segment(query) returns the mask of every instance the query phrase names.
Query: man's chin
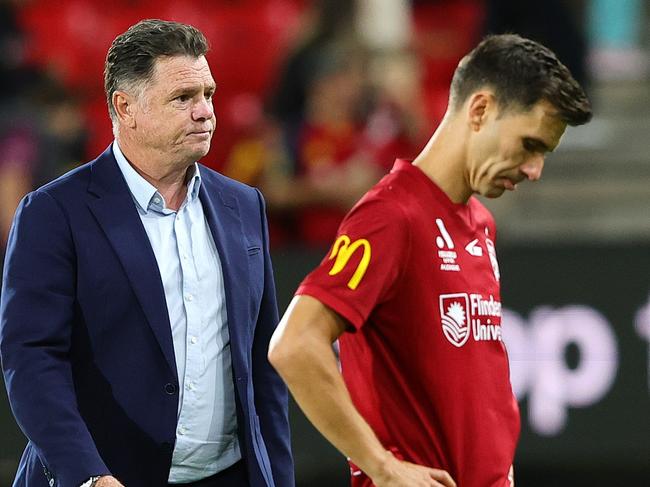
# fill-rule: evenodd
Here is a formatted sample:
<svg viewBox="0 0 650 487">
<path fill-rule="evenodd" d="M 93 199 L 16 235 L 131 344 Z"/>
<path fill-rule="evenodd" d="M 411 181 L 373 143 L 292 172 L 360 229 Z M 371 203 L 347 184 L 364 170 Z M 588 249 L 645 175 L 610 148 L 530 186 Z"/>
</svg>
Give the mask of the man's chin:
<svg viewBox="0 0 650 487">
<path fill-rule="evenodd" d="M 198 160 L 206 156 L 210 149 L 210 143 L 209 141 L 205 144 L 198 144 L 191 148 L 188 152 L 188 156 L 194 160 Z"/>
</svg>

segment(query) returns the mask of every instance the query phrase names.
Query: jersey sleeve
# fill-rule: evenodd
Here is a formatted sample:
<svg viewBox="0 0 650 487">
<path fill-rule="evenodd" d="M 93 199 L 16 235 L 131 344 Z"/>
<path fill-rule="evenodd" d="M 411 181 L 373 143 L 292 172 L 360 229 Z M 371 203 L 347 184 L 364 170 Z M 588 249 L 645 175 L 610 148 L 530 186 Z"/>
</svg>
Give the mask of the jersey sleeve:
<svg viewBox="0 0 650 487">
<path fill-rule="evenodd" d="M 325 256 L 318 267 L 307 276 L 296 291 L 296 295 L 308 295 L 314 297 L 346 319 L 355 330 L 361 328 L 375 307 L 388 298 L 400 274 L 400 262 L 404 260 L 409 250 L 409 237 L 405 217 L 397 202 L 378 198 L 360 202 L 345 218 L 340 226 L 335 240 L 330 250 Z"/>
</svg>

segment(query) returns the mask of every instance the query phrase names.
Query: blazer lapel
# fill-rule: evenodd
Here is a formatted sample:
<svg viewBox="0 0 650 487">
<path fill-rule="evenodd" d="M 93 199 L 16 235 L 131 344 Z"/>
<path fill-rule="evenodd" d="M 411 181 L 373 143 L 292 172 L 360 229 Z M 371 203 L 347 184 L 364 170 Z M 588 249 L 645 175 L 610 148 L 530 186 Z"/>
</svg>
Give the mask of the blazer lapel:
<svg viewBox="0 0 650 487">
<path fill-rule="evenodd" d="M 124 269 L 132 287 L 166 359 L 173 372 L 177 374 L 171 331 L 164 290 L 155 256 L 127 185 L 109 147 L 93 164 L 91 182 L 88 191 L 99 197 L 89 202 L 90 208 L 114 249 Z"/>
<path fill-rule="evenodd" d="M 227 319 L 231 345 L 231 353 L 234 372 L 238 376 L 247 370 L 248 342 L 248 321 L 247 317 L 248 295 L 248 266 L 247 255 L 237 201 L 234 196 L 221 189 L 210 179 L 205 177 L 199 194 L 208 223 L 218 251 L 223 273 L 227 312 Z"/>
</svg>

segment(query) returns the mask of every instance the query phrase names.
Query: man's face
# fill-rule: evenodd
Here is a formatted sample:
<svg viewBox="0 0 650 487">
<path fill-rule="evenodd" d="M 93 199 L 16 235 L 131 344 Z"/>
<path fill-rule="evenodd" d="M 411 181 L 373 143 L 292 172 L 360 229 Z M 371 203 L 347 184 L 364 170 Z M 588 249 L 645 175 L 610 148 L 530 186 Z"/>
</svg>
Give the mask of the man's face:
<svg viewBox="0 0 650 487">
<path fill-rule="evenodd" d="M 138 98 L 135 119 L 137 141 L 144 149 L 164 154 L 183 164 L 194 162 L 207 154 L 210 148 L 211 139 L 216 125 L 216 120 L 213 108 L 212 97 L 216 87 L 205 57 L 173 56 L 160 58 L 155 61 L 153 78 L 144 87 Z"/>
<path fill-rule="evenodd" d="M 491 198 L 500 197 L 505 190 L 514 190 L 517 184 L 526 179 L 534 181 L 541 177 L 546 153 L 556 149 L 566 128 L 566 123 L 559 118 L 553 106 L 545 101 L 540 101 L 527 111 L 513 109 L 504 111 L 499 115 L 497 109 L 488 114 L 485 122 L 474 136 L 469 155 L 468 180 L 473 192 Z"/>
</svg>

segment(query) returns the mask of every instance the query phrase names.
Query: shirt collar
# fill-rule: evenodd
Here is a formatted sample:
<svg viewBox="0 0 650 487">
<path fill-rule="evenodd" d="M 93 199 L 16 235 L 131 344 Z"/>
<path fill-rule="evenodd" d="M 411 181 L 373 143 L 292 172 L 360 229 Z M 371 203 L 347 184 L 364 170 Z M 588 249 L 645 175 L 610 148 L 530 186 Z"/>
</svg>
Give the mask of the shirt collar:
<svg viewBox="0 0 650 487">
<path fill-rule="evenodd" d="M 188 183 L 188 201 L 194 201 L 198 197 L 200 188 L 202 183 L 202 179 L 200 173 L 198 163 L 195 162 L 193 168 L 193 174 Z"/>
<path fill-rule="evenodd" d="M 128 161 L 122 152 L 116 139 L 112 145 L 114 155 L 120 169 L 125 179 L 133 198 L 141 209 L 146 212 L 150 206 L 161 211 L 163 207 L 162 203 L 163 199 L 157 189 L 142 177 L 132 166 Z M 198 196 L 202 180 L 198 165 L 195 161 L 193 169 L 193 174 L 187 184 L 187 198 L 188 202 L 194 201 Z"/>
</svg>

